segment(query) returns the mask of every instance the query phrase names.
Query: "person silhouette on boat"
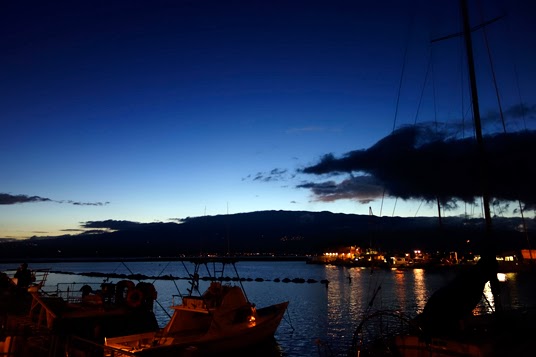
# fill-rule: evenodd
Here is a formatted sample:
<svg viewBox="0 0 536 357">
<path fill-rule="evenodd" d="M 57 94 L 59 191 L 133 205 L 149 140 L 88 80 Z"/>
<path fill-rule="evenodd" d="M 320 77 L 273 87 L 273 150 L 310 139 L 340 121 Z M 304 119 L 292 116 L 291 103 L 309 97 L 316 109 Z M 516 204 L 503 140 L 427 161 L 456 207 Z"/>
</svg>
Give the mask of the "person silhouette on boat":
<svg viewBox="0 0 536 357">
<path fill-rule="evenodd" d="M 496 311 L 500 309 L 499 290 L 499 283 L 497 278 L 498 264 L 494 254 L 483 254 L 481 259 L 475 265 L 468 268 L 456 276 L 454 280 L 445 286 L 434 292 L 427 302 L 422 313 L 416 319 L 416 323 L 422 328 L 424 333 L 430 335 L 447 334 L 451 334 L 459 332 L 463 329 L 463 320 L 473 315 L 472 312 L 481 300 L 486 283 L 490 282 L 494 298 L 494 302 Z"/>
<path fill-rule="evenodd" d="M 32 282 L 32 274 L 31 270 L 28 269 L 28 264 L 26 263 L 22 263 L 20 267 L 17 270 L 17 271 L 14 276 L 17 280 L 17 288 L 22 289 L 27 289 L 30 285 Z"/>
</svg>

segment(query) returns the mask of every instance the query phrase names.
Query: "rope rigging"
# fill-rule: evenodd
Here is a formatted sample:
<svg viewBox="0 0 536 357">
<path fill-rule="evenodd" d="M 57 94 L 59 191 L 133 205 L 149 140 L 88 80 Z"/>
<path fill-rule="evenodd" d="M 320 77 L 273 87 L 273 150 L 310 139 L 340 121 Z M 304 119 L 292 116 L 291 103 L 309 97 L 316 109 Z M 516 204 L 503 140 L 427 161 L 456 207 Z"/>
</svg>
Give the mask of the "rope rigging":
<svg viewBox="0 0 536 357">
<path fill-rule="evenodd" d="M 406 39 L 403 57 L 402 65 L 399 82 L 397 93 L 397 97 L 396 101 L 394 117 L 393 122 L 392 132 L 394 132 L 396 128 L 396 124 L 397 120 L 400 103 L 401 93 L 404 76 L 406 69 L 407 57 L 411 35 L 413 29 L 414 21 L 414 14 L 411 14 L 410 20 L 408 24 L 407 34 Z M 384 187 L 381 200 L 380 217 L 382 213 L 386 190 Z"/>
<path fill-rule="evenodd" d="M 506 123 L 498 84 L 497 79 L 494 63 L 492 58 L 491 47 L 489 43 L 488 33 L 487 35 L 486 26 L 483 29 L 483 36 L 490 65 L 491 74 L 497 102 L 498 108 L 504 134 L 508 133 Z M 528 230 L 524 216 L 524 209 L 521 200 L 518 200 L 518 203 L 523 226 L 523 230 L 526 238 L 530 256 L 532 261 L 532 253 L 529 235 L 528 234 Z M 514 62 L 514 69 L 515 81 L 519 98 L 519 102 L 521 103 L 521 112 L 522 118 L 524 125 L 524 130 L 527 131 L 526 123 L 525 118 L 525 112 L 521 96 L 521 92 L 519 84 L 519 80 L 517 71 L 517 67 Z M 483 16 L 482 11 L 482 5 L 479 1 L 480 9 L 481 17 Z"/>
</svg>

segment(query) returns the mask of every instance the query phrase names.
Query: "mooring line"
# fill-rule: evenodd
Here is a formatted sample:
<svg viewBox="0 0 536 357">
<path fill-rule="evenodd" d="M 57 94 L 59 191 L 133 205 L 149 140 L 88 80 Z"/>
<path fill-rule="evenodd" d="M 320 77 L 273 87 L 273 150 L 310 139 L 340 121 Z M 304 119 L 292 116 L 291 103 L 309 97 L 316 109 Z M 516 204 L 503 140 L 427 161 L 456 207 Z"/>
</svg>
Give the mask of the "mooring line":
<svg viewBox="0 0 536 357">
<path fill-rule="evenodd" d="M 285 315 L 283 315 L 284 320 L 288 323 L 292 330 L 293 333 L 295 330 L 295 329 L 292 323 L 288 309 L 286 309 L 286 313 L 286 318 Z M 287 316 L 288 318 L 288 321 L 287 318 L 286 319 Z"/>
</svg>

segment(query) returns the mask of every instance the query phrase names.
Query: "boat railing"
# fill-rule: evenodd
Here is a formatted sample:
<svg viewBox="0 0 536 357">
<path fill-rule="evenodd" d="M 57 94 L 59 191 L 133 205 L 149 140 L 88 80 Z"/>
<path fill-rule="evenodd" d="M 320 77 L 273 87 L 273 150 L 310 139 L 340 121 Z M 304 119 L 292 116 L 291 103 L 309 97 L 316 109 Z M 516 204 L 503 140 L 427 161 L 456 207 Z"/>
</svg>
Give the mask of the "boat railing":
<svg viewBox="0 0 536 357">
<path fill-rule="evenodd" d="M 28 290 L 30 292 L 37 292 L 45 285 L 50 269 L 40 269 L 36 270 L 30 270 L 31 278 L 30 285 L 29 283 Z M 10 284 L 16 287 L 18 280 L 15 276 L 17 270 L 6 270 L 5 273 L 9 278 Z M 13 271 L 11 278 L 7 272 L 11 273 Z"/>
<path fill-rule="evenodd" d="M 57 317 L 56 313 L 53 310 L 49 305 L 49 304 L 45 302 L 40 294 L 33 292 L 32 295 L 32 300 L 29 315 L 32 318 L 38 319 L 35 321 L 38 328 L 45 327 L 51 329 Z"/>
<path fill-rule="evenodd" d="M 100 287 L 101 283 L 80 283 L 74 282 L 72 283 L 58 283 L 56 286 L 56 290 L 52 292 L 55 296 L 62 298 L 65 301 L 69 303 L 77 303 L 81 302 L 83 297 L 84 291 L 86 287 L 90 287 L 92 289 L 89 291 L 97 291 Z"/>
<path fill-rule="evenodd" d="M 70 355 L 74 355 L 82 357 L 99 356 L 107 357 L 111 357 L 136 356 L 135 353 L 109 346 L 104 345 L 96 342 L 73 335 L 74 336 L 70 336 L 68 342 L 66 346 L 66 352 Z"/>
<path fill-rule="evenodd" d="M 32 283 L 29 287 L 28 290 L 31 292 L 36 292 L 40 290 L 45 285 L 50 269 L 40 269 L 36 270 L 32 270 L 31 274 L 32 278 Z"/>
<path fill-rule="evenodd" d="M 388 349 L 395 336 L 411 334 L 414 334 L 424 338 L 423 332 L 418 324 L 413 318 L 398 310 L 374 310 L 365 314 L 353 334 L 352 343 L 350 355 L 369 355 L 375 352 L 382 353 L 381 356 L 386 355 L 384 349 Z"/>
<path fill-rule="evenodd" d="M 201 296 L 196 296 L 172 295 L 172 305 L 171 307 L 173 308 L 186 305 L 186 304 L 191 303 L 193 302 L 196 306 L 202 304 L 204 300 Z"/>
</svg>

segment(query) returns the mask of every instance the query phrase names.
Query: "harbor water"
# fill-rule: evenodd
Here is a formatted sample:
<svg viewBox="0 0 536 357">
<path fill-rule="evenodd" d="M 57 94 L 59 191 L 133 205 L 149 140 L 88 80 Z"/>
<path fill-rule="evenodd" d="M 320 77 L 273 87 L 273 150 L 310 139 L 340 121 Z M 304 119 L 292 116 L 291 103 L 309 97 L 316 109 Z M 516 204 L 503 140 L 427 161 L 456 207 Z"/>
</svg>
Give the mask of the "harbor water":
<svg viewBox="0 0 536 357">
<path fill-rule="evenodd" d="M 367 313 L 374 310 L 392 310 L 401 311 L 410 318 L 420 312 L 431 294 L 450 280 L 455 273 L 449 270 L 435 271 L 412 269 L 401 271 L 308 264 L 302 261 L 265 262 L 261 261 L 241 261 L 236 264 L 240 277 L 247 280 L 241 282 L 249 299 L 259 308 L 282 301 L 290 301 L 287 313 L 275 335 L 275 341 L 257 351 L 252 351 L 250 355 L 299 357 L 308 356 L 345 356 L 351 346 L 354 331 Z M 51 269 L 44 290 L 53 292 L 58 284 L 103 282 L 104 278 L 79 275 L 86 273 L 141 274 L 152 278 L 145 280 L 154 284 L 159 294 L 154 309 L 159 325 L 163 326 L 168 322 L 173 296 L 184 294 L 189 286 L 187 278 L 193 266 L 175 261 L 158 261 L 154 262 L 86 262 L 36 263 L 30 264 L 30 269 Z M 535 282 L 532 278 L 520 273 L 511 273 L 500 276 L 503 306 L 509 308 L 533 307 L 536 296 Z M 484 298 L 479 308 L 481 313 L 494 307 Z M 18 264 L 0 264 L 0 271 L 15 270 Z M 223 275 L 234 277 L 233 267 L 227 267 Z M 182 278 L 175 280 L 153 278 L 166 275 Z M 200 292 L 208 286 L 208 281 L 200 280 Z M 200 277 L 208 276 L 203 269 L 199 271 Z M 300 282 L 292 282 L 293 279 L 305 279 Z M 492 296 L 488 288 L 484 295 Z M 109 279 L 110 283 L 122 279 Z M 231 285 L 240 283 L 230 280 Z"/>
</svg>

